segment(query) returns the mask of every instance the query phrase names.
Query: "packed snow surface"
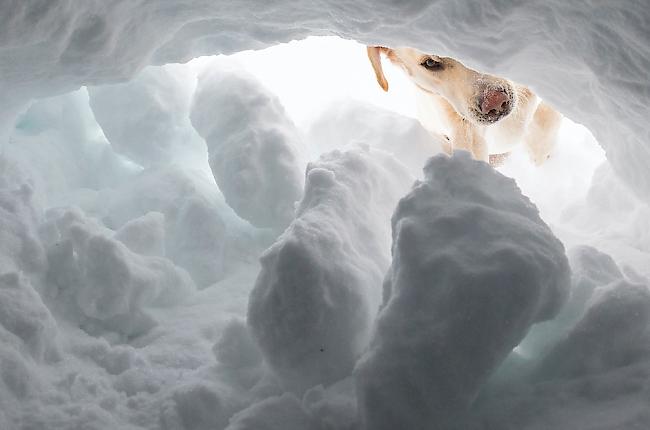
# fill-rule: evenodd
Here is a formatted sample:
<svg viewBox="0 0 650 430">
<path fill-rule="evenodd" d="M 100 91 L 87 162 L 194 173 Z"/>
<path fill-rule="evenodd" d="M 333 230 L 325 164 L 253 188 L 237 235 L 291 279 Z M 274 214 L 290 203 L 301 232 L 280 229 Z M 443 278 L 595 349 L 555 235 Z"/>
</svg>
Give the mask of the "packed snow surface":
<svg viewBox="0 0 650 430">
<path fill-rule="evenodd" d="M 161 1 L 6 0 L 0 6 L 0 429 L 254 430 L 505 429 L 637 430 L 650 428 L 650 145 L 650 54 L 649 9 L 646 0 L 611 2 L 574 1 L 460 2 L 449 0 L 403 2 Z M 392 90 L 386 95 L 376 86 L 361 43 L 322 37 L 218 59 L 193 57 L 264 48 L 295 39 L 326 35 L 391 46 L 406 45 L 453 57 L 478 70 L 495 73 L 527 85 L 567 117 L 588 126 L 598 141 L 578 125 L 565 120 L 552 159 L 537 169 L 517 150 L 496 171 L 463 155 L 428 159 L 440 151 L 440 139 L 427 134 L 412 116 L 407 78 L 386 64 Z"/>
<path fill-rule="evenodd" d="M 393 232 L 392 263 L 384 283 L 384 301 L 370 346 L 356 370 L 362 428 L 375 430 L 401 428 L 455 428 L 489 375 L 524 337 L 532 324 L 554 318 L 567 297 L 569 285 L 569 267 L 562 245 L 540 218 L 536 208 L 520 192 L 513 180 L 496 172 L 485 163 L 472 160 L 468 152 L 460 152 L 451 158 L 441 155 L 430 159 L 424 169 L 425 177 L 399 204 L 392 219 Z"/>
</svg>

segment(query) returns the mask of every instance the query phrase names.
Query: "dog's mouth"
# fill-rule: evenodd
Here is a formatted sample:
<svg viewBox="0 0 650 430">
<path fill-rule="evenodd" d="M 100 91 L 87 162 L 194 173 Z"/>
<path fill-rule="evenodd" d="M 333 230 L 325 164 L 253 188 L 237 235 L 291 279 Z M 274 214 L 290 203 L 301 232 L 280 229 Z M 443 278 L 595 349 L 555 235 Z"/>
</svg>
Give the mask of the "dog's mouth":
<svg viewBox="0 0 650 430">
<path fill-rule="evenodd" d="M 472 116 L 478 123 L 485 124 L 492 124 L 506 117 L 513 109 L 516 102 L 513 91 L 510 85 L 482 85 L 478 87 L 477 95 L 474 97 L 475 101 L 470 109 Z"/>
<path fill-rule="evenodd" d="M 483 114 L 480 112 L 474 109 L 472 112 L 475 120 L 482 124 L 492 124 L 497 122 L 505 117 L 508 113 Z"/>
</svg>

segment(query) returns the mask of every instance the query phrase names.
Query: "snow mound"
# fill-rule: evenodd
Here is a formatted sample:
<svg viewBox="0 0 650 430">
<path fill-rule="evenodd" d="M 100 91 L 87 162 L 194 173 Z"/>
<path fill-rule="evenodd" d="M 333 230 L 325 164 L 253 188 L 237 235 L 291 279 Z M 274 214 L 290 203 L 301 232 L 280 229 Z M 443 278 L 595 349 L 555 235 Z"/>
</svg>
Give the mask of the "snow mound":
<svg viewBox="0 0 650 430">
<path fill-rule="evenodd" d="M 525 357 L 522 374 L 504 378 L 497 384 L 484 390 L 465 428 L 472 430 L 481 430 L 485 428 L 516 428 L 524 429 L 555 428 L 576 428 L 593 430 L 646 428 L 649 417 L 647 404 L 650 370 L 650 291 L 647 286 L 628 280 L 611 257 L 590 247 L 580 246 L 571 250 L 569 254 L 572 270 L 572 283 L 571 296 L 559 315 L 554 320 L 535 326 L 519 349 Z"/>
<path fill-rule="evenodd" d="M 76 316 L 84 329 L 91 333 L 100 333 L 104 330 L 115 332 L 129 337 L 144 333 L 156 323 L 146 310 L 147 306 L 168 306 L 182 301 L 195 287 L 189 275 L 166 258 L 140 255 L 129 250 L 124 244 L 113 238 L 111 232 L 96 221 L 88 218 L 79 210 L 53 210 L 48 213 L 50 221 L 47 225 L 49 270 L 48 277 L 56 288 L 51 293 L 64 308 L 69 316 Z"/>
<path fill-rule="evenodd" d="M 298 207 L 296 219 L 261 258 L 262 268 L 249 301 L 248 322 L 269 364 L 279 376 L 287 389 L 299 392 L 318 384 L 330 384 L 349 375 L 356 360 L 367 343 L 371 324 L 381 299 L 381 282 L 389 261 L 389 218 L 397 200 L 404 194 L 411 179 L 405 168 L 384 152 L 367 148 L 343 152 L 337 151 L 326 154 L 308 166 L 304 196 Z"/>
<path fill-rule="evenodd" d="M 204 144 L 191 125 L 188 117 L 192 93 L 185 81 L 189 81 L 188 77 L 175 75 L 166 67 L 153 67 L 146 69 L 133 80 L 127 83 L 101 86 L 88 88 L 90 105 L 96 119 L 115 152 L 124 155 L 142 166 L 188 162 L 201 163 L 207 162 L 207 152 Z"/>
<path fill-rule="evenodd" d="M 557 316 L 551 320 L 534 326 L 518 347 L 518 351 L 526 357 L 538 362 L 558 342 L 565 337 L 583 315 L 589 304 L 596 290 L 613 282 L 619 282 L 625 278 L 612 257 L 590 246 L 581 245 L 569 249 L 568 254 L 571 270 L 571 287 L 568 299 Z"/>
<path fill-rule="evenodd" d="M 293 220 L 295 202 L 300 199 L 303 183 L 301 153 L 302 146 L 297 129 L 286 113 L 278 98 L 266 89 L 251 76 L 242 71 L 233 71 L 226 68 L 217 68 L 200 76 L 192 107 L 191 122 L 208 145 L 209 163 L 216 181 L 226 200 L 236 213 L 256 226 L 283 229 Z"/>
<path fill-rule="evenodd" d="M 213 182 L 200 172 L 184 169 L 177 166 L 156 166 L 143 171 L 126 184 L 107 194 L 99 214 L 106 225 L 115 230 L 136 228 L 128 225 L 151 212 L 161 213 L 164 217 L 164 244 L 165 256 L 189 272 L 197 286 L 204 288 L 222 279 L 228 270 L 232 271 L 239 262 L 254 259 L 257 254 L 259 245 L 255 245 L 253 229 L 234 214 L 224 202 Z M 161 240 L 152 235 L 151 239 Z"/>
<path fill-rule="evenodd" d="M 624 367 L 639 361 L 650 359 L 650 290 L 646 285 L 633 284 L 624 280 L 599 288 L 595 293 L 584 315 L 570 332 L 567 337 L 558 343 L 542 362 L 538 372 L 541 378 L 558 378 L 569 379 L 589 374 L 602 373 L 615 368 Z"/>
<path fill-rule="evenodd" d="M 539 217 L 537 210 L 520 192 L 513 181 L 501 175 L 484 163 L 472 160 L 468 153 L 458 152 L 453 157 L 435 156 L 425 166 L 425 180 L 416 184 L 410 194 L 401 200 L 393 216 L 393 261 L 384 283 L 384 302 L 369 349 L 357 365 L 356 372 L 360 415 L 364 429 L 426 428 L 433 425 L 446 429 L 461 418 L 490 374 L 525 336 L 532 324 L 555 317 L 567 297 L 570 271 L 564 248 Z"/>
<path fill-rule="evenodd" d="M 163 213 L 152 211 L 140 217 L 130 220 L 119 229 L 115 234 L 115 238 L 126 245 L 130 250 L 138 254 L 152 256 L 165 256 L 165 218 Z"/>
<path fill-rule="evenodd" d="M 56 325 L 54 319 L 38 294 L 26 278 L 15 272 L 0 274 L 0 343 L 7 343 L 18 347 L 20 351 L 28 354 L 37 361 L 56 358 L 57 354 L 57 348 L 55 343 Z"/>
<path fill-rule="evenodd" d="M 286 393 L 278 397 L 271 397 L 253 405 L 246 409 L 237 413 L 232 417 L 226 430 L 310 430 L 315 428 L 312 424 L 309 416 L 301 404 L 299 399 L 292 394 Z"/>
<path fill-rule="evenodd" d="M 75 92 L 51 98 L 34 101 L 24 113 L 17 118 L 14 131 L 9 140 L 3 147 L 3 153 L 27 174 L 23 182 L 30 184 L 35 190 L 35 197 L 41 204 L 50 206 L 67 204 L 69 195 L 80 192 L 80 187 L 87 192 L 119 184 L 134 174 L 134 165 L 115 153 L 104 137 L 89 105 L 87 91 L 83 89 Z"/>
<path fill-rule="evenodd" d="M 209 384 L 201 383 L 194 383 L 176 388 L 170 396 L 171 405 L 162 411 L 161 422 L 163 429 L 196 430 L 202 430 L 223 429 L 227 424 L 229 415 L 233 413 L 230 406 L 219 390 Z"/>
<path fill-rule="evenodd" d="M 16 189 L 1 187 L 0 192 L 0 273 L 15 272 L 39 273 L 44 271 L 47 265 L 45 253 L 36 232 L 37 218 L 36 210 L 32 198 L 32 189 L 27 185 L 23 185 Z M 4 167 L 2 162 L 0 159 L 0 167 Z"/>
<path fill-rule="evenodd" d="M 251 335 L 245 321 L 238 319 L 232 319 L 224 329 L 222 335 L 217 343 L 213 346 L 213 351 L 218 362 L 227 366 L 235 368 L 242 367 L 251 367 L 259 364 L 262 358 L 258 347 Z"/>
</svg>

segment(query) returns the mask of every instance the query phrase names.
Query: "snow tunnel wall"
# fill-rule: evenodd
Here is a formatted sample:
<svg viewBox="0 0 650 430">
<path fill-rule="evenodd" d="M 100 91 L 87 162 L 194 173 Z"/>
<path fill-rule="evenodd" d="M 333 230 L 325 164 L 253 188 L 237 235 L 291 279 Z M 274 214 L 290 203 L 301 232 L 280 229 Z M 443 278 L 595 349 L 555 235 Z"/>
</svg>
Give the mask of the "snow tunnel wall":
<svg viewBox="0 0 650 430">
<path fill-rule="evenodd" d="M 11 123 L 16 114 L 30 99 L 66 92 L 87 84 L 97 85 L 128 79 L 146 65 L 186 61 L 197 56 L 260 48 L 313 35 L 336 35 L 369 43 L 379 43 L 393 46 L 410 45 L 428 52 L 457 57 L 471 67 L 503 75 L 529 85 L 543 97 L 573 120 L 583 123 L 595 133 L 615 170 L 641 198 L 650 202 L 650 121 L 650 80 L 647 75 L 650 65 L 650 10 L 646 0 L 603 1 L 521 0 L 517 1 L 491 0 L 459 2 L 452 0 L 410 1 L 380 0 L 303 2 L 247 0 L 150 0 L 135 2 L 128 0 L 103 1 L 99 0 L 4 0 L 0 5 L 0 135 L 3 123 Z"/>
</svg>

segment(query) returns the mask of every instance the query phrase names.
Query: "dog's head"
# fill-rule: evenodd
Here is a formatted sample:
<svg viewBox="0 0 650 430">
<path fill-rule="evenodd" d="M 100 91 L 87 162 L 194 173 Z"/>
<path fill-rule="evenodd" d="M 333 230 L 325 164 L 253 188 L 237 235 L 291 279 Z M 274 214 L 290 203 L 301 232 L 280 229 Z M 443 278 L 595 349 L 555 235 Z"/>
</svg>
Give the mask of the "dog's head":
<svg viewBox="0 0 650 430">
<path fill-rule="evenodd" d="M 517 103 L 517 97 L 512 84 L 508 80 L 490 75 L 480 73 L 466 67 L 458 61 L 448 57 L 441 57 L 423 53 L 411 48 L 402 48 L 368 47 L 368 55 L 375 72 L 378 83 L 387 92 L 388 83 L 384 75 L 381 63 L 381 56 L 382 52 L 395 64 L 401 67 L 418 88 L 426 92 L 437 94 L 445 98 L 461 116 L 475 123 L 483 125 L 495 123 L 509 114 Z"/>
</svg>

